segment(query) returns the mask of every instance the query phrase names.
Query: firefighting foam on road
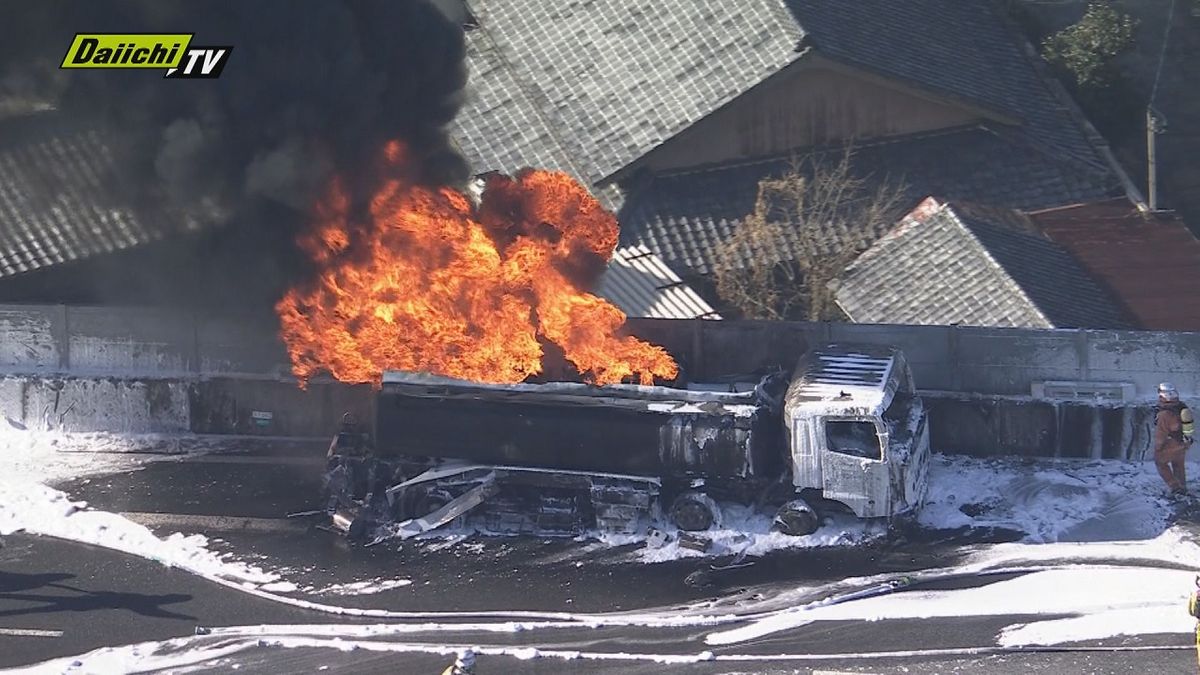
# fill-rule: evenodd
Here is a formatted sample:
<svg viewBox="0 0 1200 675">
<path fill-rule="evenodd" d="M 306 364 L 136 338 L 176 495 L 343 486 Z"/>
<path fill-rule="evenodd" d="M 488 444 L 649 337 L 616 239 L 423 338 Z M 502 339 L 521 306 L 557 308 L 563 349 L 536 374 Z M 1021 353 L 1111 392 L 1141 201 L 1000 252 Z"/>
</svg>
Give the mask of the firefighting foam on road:
<svg viewBox="0 0 1200 675">
<path fill-rule="evenodd" d="M 341 381 L 379 383 L 384 369 L 427 372 L 480 382 L 517 383 L 543 372 L 547 342 L 561 351 L 583 378 L 601 385 L 635 378 L 643 384 L 675 378 L 677 365 L 663 349 L 620 333 L 625 315 L 611 303 L 586 291 L 609 262 L 618 239 L 618 222 L 581 185 L 563 173 L 528 169 L 515 177 L 491 176 L 477 211 L 467 196 L 449 187 L 427 188 L 405 180 L 405 147 L 395 141 L 384 148 L 383 169 L 398 176 L 384 182 L 359 224 L 345 192 L 337 180 L 318 207 L 318 224 L 299 241 L 318 267 L 318 279 L 310 285 L 292 288 L 276 307 L 295 374 L 303 382 L 324 369 Z"/>
</svg>

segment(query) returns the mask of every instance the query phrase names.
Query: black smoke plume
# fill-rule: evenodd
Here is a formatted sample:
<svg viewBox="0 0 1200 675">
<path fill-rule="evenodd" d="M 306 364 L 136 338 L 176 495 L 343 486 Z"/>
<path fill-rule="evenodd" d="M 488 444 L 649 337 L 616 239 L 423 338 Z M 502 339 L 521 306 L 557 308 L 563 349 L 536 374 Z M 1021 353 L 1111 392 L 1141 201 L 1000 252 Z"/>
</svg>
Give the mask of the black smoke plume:
<svg viewBox="0 0 1200 675">
<path fill-rule="evenodd" d="M 310 222 L 310 208 L 337 173 L 355 205 L 363 205 L 383 177 L 377 158 L 386 140 L 403 139 L 425 183 L 460 184 L 469 172 L 444 130 L 457 112 L 466 78 L 462 29 L 426 0 L 124 0 L 27 1 L 0 0 L 0 112 L 48 107 L 74 123 L 98 126 L 115 154 L 116 171 L 106 188 L 128 200 L 160 229 L 173 230 L 171 238 L 139 259 L 79 266 L 102 294 L 140 284 L 159 301 L 215 303 L 261 301 L 253 292 L 274 296 L 307 272 L 294 244 L 295 235 Z M 233 45 L 233 51 L 218 80 L 165 80 L 153 70 L 58 70 L 75 33 L 194 32 L 193 45 Z"/>
</svg>

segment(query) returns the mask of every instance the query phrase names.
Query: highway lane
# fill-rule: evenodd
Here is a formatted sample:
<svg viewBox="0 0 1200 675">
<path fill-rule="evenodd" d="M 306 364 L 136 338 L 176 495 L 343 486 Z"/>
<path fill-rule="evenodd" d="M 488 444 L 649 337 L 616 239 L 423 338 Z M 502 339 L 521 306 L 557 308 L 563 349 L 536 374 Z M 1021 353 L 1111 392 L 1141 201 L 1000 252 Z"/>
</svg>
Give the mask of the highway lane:
<svg viewBox="0 0 1200 675">
<path fill-rule="evenodd" d="M 748 568 L 716 573 L 708 569 L 713 560 L 685 559 L 654 564 L 637 563 L 636 545 L 613 547 L 596 542 L 562 539 L 474 537 L 386 543 L 372 547 L 355 546 L 336 534 L 318 529 L 324 517 L 287 519 L 286 515 L 320 508 L 320 480 L 323 464 L 304 457 L 291 457 L 283 464 L 265 465 L 243 455 L 216 456 L 155 463 L 136 471 L 84 479 L 57 486 L 98 509 L 139 514 L 133 517 L 165 536 L 177 531 L 202 533 L 217 539 L 211 547 L 287 573 L 286 578 L 304 589 L 381 579 L 411 579 L 412 584 L 390 592 L 336 599 L 347 604 L 415 609 L 443 609 L 450 603 L 457 609 L 562 609 L 579 612 L 615 611 L 707 600 L 760 584 L 818 584 L 842 578 L 949 565 L 964 554 L 954 545 L 869 546 L 785 551 L 767 555 Z M 698 570 L 703 576 L 696 585 L 685 581 Z M 453 585 L 452 601 L 446 596 L 446 586 Z M 233 517 L 256 519 L 243 522 Z"/>
<path fill-rule="evenodd" d="M 197 626 L 219 630 L 223 627 L 297 625 L 314 627 L 307 639 L 324 641 L 325 647 L 284 648 L 275 644 L 276 637 L 249 634 L 247 649 L 218 659 L 202 659 L 199 672 L 227 672 L 234 663 L 251 672 L 288 673 L 325 667 L 332 672 L 432 672 L 446 657 L 430 652 L 444 646 L 479 645 L 510 652 L 522 648 L 603 654 L 641 654 L 650 656 L 636 661 L 543 658 L 523 661 L 510 655 L 484 654 L 481 672 L 530 673 L 568 672 L 601 673 L 695 672 L 699 673 L 808 672 L 812 667 L 852 672 L 952 672 L 1043 673 L 1192 672 L 1194 654 L 1182 636 L 1155 636 L 1106 640 L 1105 646 L 1171 646 L 1184 648 L 1123 653 L 1017 654 L 998 656 L 920 656 L 873 659 L 836 656 L 845 653 L 958 649 L 991 645 L 1000 628 L 1027 616 L 962 617 L 924 620 L 836 621 L 802 626 L 743 643 L 717 648 L 706 646 L 704 636 L 731 625 L 660 628 L 633 626 L 546 628 L 499 632 L 449 625 L 411 627 L 430 620 L 399 622 L 360 619 L 307 610 L 255 597 L 146 560 L 89 546 L 26 535 L 13 535 L 0 555 L 0 626 L 27 633 L 0 635 L 0 667 L 22 665 L 108 646 L 180 637 L 190 640 L 180 651 L 193 653 L 216 640 L 230 640 L 230 635 L 195 635 Z M 363 624 L 407 623 L 398 634 L 370 638 L 375 645 L 348 651 L 329 641 L 333 635 Z M 718 656 L 745 659 L 766 656 L 767 660 L 662 665 L 654 657 L 697 654 L 707 649 Z M 454 582 L 444 585 L 445 610 L 457 607 Z M 808 655 L 794 660 L 776 660 L 779 654 Z M 32 631 L 61 632 L 57 637 L 33 635 Z M 536 593 L 538 588 L 523 584 L 527 593 Z M 962 585 L 996 581 L 982 578 Z M 724 602 L 736 605 L 737 599 L 725 596 Z M 292 636 L 305 631 L 286 629 Z M 422 644 L 432 649 L 412 651 Z"/>
<path fill-rule="evenodd" d="M 101 548 L 26 534 L 7 535 L 0 551 L 0 628 L 11 629 L 0 633 L 0 667 L 20 665 L 55 657 L 78 654 L 100 647 L 190 635 L 198 625 L 231 625 L 326 620 L 322 615 L 257 598 L 149 560 Z M 26 631 L 62 632 L 57 636 L 36 636 Z"/>
<path fill-rule="evenodd" d="M 303 590 L 379 578 L 407 578 L 412 584 L 377 594 L 358 596 L 317 595 L 316 600 L 348 606 L 416 611 L 514 609 L 584 612 L 708 607 L 719 613 L 761 603 L 775 594 L 850 577 L 952 565 L 964 554 L 957 545 L 920 543 L 817 551 L 789 551 L 768 556 L 749 568 L 713 575 L 709 587 L 685 584 L 685 576 L 708 563 L 688 560 L 650 565 L 630 562 L 632 550 L 566 540 L 472 538 L 360 547 L 320 530 L 285 528 L 275 531 L 250 529 L 205 533 L 221 539 L 213 547 L 280 571 Z M 17 659 L 76 653 L 98 645 L 192 634 L 196 625 L 233 626 L 262 623 L 362 623 L 354 619 L 305 611 L 250 597 L 129 556 L 85 548 L 86 557 L 61 551 L 24 558 L 22 575 L 68 574 L 95 580 L 89 590 L 106 593 L 104 602 L 89 604 L 86 611 L 25 611 L 0 621 L 0 626 L 23 630 L 63 630 L 62 638 L 10 636 Z M 99 509 L 196 515 L 251 516 L 268 520 L 316 506 L 312 487 L 319 485 L 320 461 L 294 457 L 274 463 L 242 456 L 154 464 L 142 470 L 59 486 Z M 820 661 L 706 663 L 670 666 L 673 673 L 805 672 L 821 668 L 862 672 L 1048 672 L 1195 672 L 1194 655 L 1188 648 L 1146 652 L 895 658 L 881 660 L 831 659 Z M 998 629 L 1022 619 L 1017 615 L 911 621 L 824 622 L 713 650 L 717 655 L 802 654 L 993 646 Z M 709 627 L 658 629 L 628 626 L 527 631 L 509 634 L 444 629 L 389 638 L 389 643 L 482 644 L 502 649 L 522 646 L 608 653 L 694 654 L 704 650 Z M 255 672 L 293 672 L 296 664 L 320 664 L 341 672 L 431 672 L 446 659 L 425 653 L 275 647 L 268 644 L 207 665 L 212 672 L 224 672 L 235 662 Z M 490 672 L 662 672 L 663 665 L 649 662 L 518 660 L 508 656 L 486 656 Z M 1180 636 L 1152 636 L 1143 638 L 1106 640 L 1104 645 L 1180 645 Z M 76 545 L 18 537 L 17 549 Z M 148 616 L 135 610 L 149 604 L 169 614 Z M 50 586 L 53 593 L 79 593 Z M 69 561 L 47 566 L 44 560 Z"/>
</svg>

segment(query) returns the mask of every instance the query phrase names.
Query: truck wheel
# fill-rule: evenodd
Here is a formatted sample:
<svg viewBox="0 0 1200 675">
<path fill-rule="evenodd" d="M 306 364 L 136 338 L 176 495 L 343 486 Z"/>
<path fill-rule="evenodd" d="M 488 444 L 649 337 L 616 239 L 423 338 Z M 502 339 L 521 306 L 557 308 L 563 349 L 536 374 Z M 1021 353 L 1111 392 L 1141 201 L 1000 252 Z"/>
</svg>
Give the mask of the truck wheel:
<svg viewBox="0 0 1200 675">
<path fill-rule="evenodd" d="M 790 536 L 803 536 L 814 533 L 820 525 L 820 517 L 808 502 L 802 499 L 797 499 L 784 504 L 777 512 L 771 529 Z"/>
<path fill-rule="evenodd" d="M 696 492 L 685 492 L 675 499 L 669 511 L 670 521 L 679 529 L 685 531 L 700 531 L 707 530 L 720 522 L 720 513 L 719 508 L 713 500 L 705 494 Z"/>
</svg>

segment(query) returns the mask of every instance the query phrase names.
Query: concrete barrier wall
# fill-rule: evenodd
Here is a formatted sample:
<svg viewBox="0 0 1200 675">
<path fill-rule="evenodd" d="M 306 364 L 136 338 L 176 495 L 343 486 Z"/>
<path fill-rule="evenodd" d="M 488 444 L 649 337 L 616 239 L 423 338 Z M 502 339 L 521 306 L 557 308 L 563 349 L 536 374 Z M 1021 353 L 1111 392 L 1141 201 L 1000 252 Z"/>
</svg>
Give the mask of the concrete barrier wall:
<svg viewBox="0 0 1200 675">
<path fill-rule="evenodd" d="M 370 419 L 373 402 L 371 387 L 351 386 L 318 377 L 303 391 L 291 375 L 289 359 L 272 323 L 259 317 L 207 316 L 158 309 L 8 305 L 0 307 L 0 415 L 11 423 L 29 428 L 132 433 L 214 433 L 271 436 L 327 436 L 345 411 L 355 412 L 361 419 Z"/>
<path fill-rule="evenodd" d="M 1175 381 L 1186 398 L 1200 398 L 1200 334 L 816 323 L 632 319 L 630 331 L 665 347 L 678 358 L 687 378 L 703 379 L 773 366 L 789 369 L 810 343 L 848 341 L 896 345 L 906 352 L 917 382 L 931 402 L 932 433 L 938 448 L 973 454 L 1024 454 L 1095 457 L 1138 457 L 1149 447 L 1150 403 L 1159 380 Z M 0 305 L 0 414 L 19 424 L 84 431 L 241 433 L 255 435 L 324 436 L 344 410 L 369 418 L 374 398 L 369 388 L 316 379 L 306 392 L 298 388 L 271 317 L 207 316 L 153 309 L 19 305 Z M 1134 384 L 1137 401 L 1119 409 L 1036 400 L 1030 396 L 1033 383 L 1044 381 L 1084 381 Z"/>
<path fill-rule="evenodd" d="M 304 391 L 293 382 L 233 377 L 178 379 L 0 376 L 0 422 L 21 428 L 83 432 L 232 434 L 252 436 L 329 437 L 346 411 L 363 420 L 373 420 L 374 393 L 369 386 L 352 386 L 339 383 L 313 383 Z"/>
<path fill-rule="evenodd" d="M 171 377 L 233 374 L 285 378 L 291 368 L 274 323 L 259 317 L 203 315 L 148 308 L 76 307 L 22 305 L 0 305 L 0 374 L 46 374 L 101 376 Z"/>
<path fill-rule="evenodd" d="M 851 341 L 896 345 L 905 351 L 920 387 L 924 390 L 1010 396 L 1029 396 L 1033 382 L 1063 380 L 1134 383 L 1138 397 L 1150 401 L 1158 381 L 1170 378 L 1186 394 L 1200 394 L 1200 333 L 1010 329 L 822 323 L 631 319 L 630 328 L 636 334 L 663 345 L 677 357 L 690 376 L 702 378 L 724 373 L 749 372 L 769 364 L 789 368 L 807 345 L 818 342 Z M 290 380 L 288 357 L 269 318 L 188 314 L 156 309 L 19 305 L 0 305 L 0 374 L 58 374 L 76 376 L 151 377 L 236 376 Z"/>
<path fill-rule="evenodd" d="M 1173 380 L 1184 395 L 1200 396 L 1200 333 L 1011 329 L 947 326 L 916 326 L 787 322 L 678 321 L 634 318 L 629 322 L 634 333 L 665 345 L 682 360 L 692 376 L 702 378 L 774 365 L 787 367 L 807 345 L 824 342 L 860 342 L 896 345 L 906 353 L 919 387 L 926 391 L 954 392 L 991 396 L 1030 396 L 1033 383 L 1049 381 L 1083 381 L 1134 384 L 1138 401 L 1152 401 L 1158 381 Z"/>
<path fill-rule="evenodd" d="M 10 424 L 32 429 L 60 429 L 70 431 L 106 431 L 122 433 L 180 433 L 191 430 L 188 410 L 188 387 L 186 383 L 166 380 L 90 379 L 64 379 L 17 377 L 0 377 L 0 411 Z"/>
</svg>

